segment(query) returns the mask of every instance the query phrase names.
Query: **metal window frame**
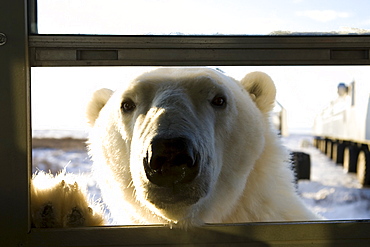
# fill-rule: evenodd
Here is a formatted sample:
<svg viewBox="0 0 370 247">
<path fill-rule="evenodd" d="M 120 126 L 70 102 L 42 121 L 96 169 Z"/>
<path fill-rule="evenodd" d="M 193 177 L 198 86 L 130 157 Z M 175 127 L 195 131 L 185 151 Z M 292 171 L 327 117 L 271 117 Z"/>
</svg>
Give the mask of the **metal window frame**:
<svg viewBox="0 0 370 247">
<path fill-rule="evenodd" d="M 29 204 L 29 185 L 31 161 L 30 129 L 30 66 L 102 66 L 121 65 L 140 66 L 149 65 L 168 66 L 213 65 L 336 65 L 343 64 L 369 65 L 369 37 L 356 36 L 350 37 L 232 37 L 228 36 L 214 37 L 195 36 L 191 37 L 169 37 L 157 36 L 135 37 L 105 36 L 86 36 L 28 35 L 27 24 L 27 1 L 2 0 L 0 4 L 0 32 L 6 35 L 6 43 L 0 46 L 0 72 L 1 76 L 0 91 L 0 167 L 0 194 L 3 201 L 0 207 L 0 246 L 126 246 L 130 245 L 225 246 L 238 246 L 247 244 L 251 246 L 350 246 L 368 246 L 370 241 L 370 220 L 351 221 L 256 223 L 225 225 L 209 225 L 188 231 L 160 226 L 99 227 L 64 229 L 35 229 L 30 227 Z"/>
<path fill-rule="evenodd" d="M 86 35 L 33 35 L 29 37 L 30 57 L 31 66 L 202 66 L 271 65 L 370 65 L 370 36 L 108 36 Z"/>
</svg>

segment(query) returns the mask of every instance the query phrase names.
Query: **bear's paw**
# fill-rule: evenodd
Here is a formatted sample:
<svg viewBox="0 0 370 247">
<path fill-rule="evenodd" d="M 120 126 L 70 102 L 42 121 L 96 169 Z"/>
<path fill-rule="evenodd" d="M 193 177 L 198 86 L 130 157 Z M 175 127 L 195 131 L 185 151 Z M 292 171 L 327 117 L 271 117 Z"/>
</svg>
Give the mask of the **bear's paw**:
<svg viewBox="0 0 370 247">
<path fill-rule="evenodd" d="M 74 179 L 79 180 L 71 174 L 64 174 L 62 173 L 55 176 L 43 172 L 39 172 L 32 178 L 31 185 L 31 210 L 32 226 L 39 228 L 64 227 L 70 227 L 93 226 L 103 225 L 105 221 L 103 211 L 100 206 L 100 205 L 89 202 L 84 186 L 80 186 L 78 182 L 73 182 Z M 73 180 L 71 182 L 67 180 Z"/>
</svg>

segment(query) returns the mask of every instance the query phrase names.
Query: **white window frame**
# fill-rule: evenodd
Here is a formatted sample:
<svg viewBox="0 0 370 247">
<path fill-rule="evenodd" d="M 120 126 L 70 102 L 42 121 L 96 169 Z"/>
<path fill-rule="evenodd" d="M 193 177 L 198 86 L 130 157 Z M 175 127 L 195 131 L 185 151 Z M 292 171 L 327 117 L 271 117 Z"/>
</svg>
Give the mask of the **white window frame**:
<svg viewBox="0 0 370 247">
<path fill-rule="evenodd" d="M 255 223 L 224 225 L 216 224 L 188 230 L 172 229 L 160 225 L 154 226 L 95 227 L 60 229 L 35 229 L 30 227 L 29 200 L 29 183 L 31 172 L 30 81 L 30 66 L 103 66 L 118 65 L 141 66 L 151 65 L 170 66 L 211 65 L 369 65 L 370 36 L 279 37 L 275 36 L 187 36 L 183 37 L 149 36 L 90 36 L 28 35 L 28 14 L 27 1 L 2 0 L 0 4 L 0 119 L 0 193 L 2 202 L 0 208 L 0 246 L 89 246 L 168 245 L 218 245 L 237 246 L 249 244 L 253 246 L 295 246 L 299 245 L 322 246 L 368 246 L 370 241 L 370 220 L 346 221 Z M 1 38 L 1 34 L 5 34 L 6 40 Z"/>
</svg>

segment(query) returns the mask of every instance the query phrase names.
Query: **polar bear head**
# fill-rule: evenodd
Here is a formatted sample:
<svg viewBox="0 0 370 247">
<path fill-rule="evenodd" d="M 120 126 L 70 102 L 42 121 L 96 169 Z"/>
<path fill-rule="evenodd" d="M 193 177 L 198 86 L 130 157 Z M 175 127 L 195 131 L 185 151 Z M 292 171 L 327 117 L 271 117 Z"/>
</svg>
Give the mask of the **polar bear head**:
<svg viewBox="0 0 370 247">
<path fill-rule="evenodd" d="M 98 90 L 93 96 L 88 106 L 87 115 L 92 128 L 89 139 L 90 153 L 93 159 L 95 174 L 102 191 L 102 195 L 114 218 L 119 224 L 132 223 L 156 223 L 173 222 L 187 225 L 202 222 L 216 222 L 231 213 L 242 194 L 249 174 L 264 148 L 265 142 L 264 132 L 270 128 L 268 122 L 268 112 L 272 109 L 275 98 L 275 86 L 268 76 L 260 72 L 251 73 L 239 82 L 212 69 L 198 68 L 161 68 L 141 75 L 114 92 L 107 89 Z"/>
</svg>

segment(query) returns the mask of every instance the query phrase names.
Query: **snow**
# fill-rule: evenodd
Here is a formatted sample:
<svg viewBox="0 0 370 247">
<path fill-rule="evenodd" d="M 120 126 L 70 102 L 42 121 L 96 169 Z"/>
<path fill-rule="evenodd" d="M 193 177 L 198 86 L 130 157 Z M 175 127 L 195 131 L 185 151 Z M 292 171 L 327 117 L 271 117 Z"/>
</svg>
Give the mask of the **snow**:
<svg viewBox="0 0 370 247">
<path fill-rule="evenodd" d="M 67 138 L 84 139 L 88 137 L 88 135 L 87 131 L 76 130 L 68 129 L 70 130 L 62 129 L 49 129 L 45 130 L 32 130 L 32 137 L 35 138 L 53 138 L 57 139 L 62 138 Z"/>
<path fill-rule="evenodd" d="M 310 180 L 299 180 L 297 188 L 297 191 L 309 208 L 329 220 L 370 219 L 370 188 L 362 188 L 362 186 L 358 181 L 355 174 L 348 174 L 343 170 L 342 166 L 336 164 L 318 150 L 311 145 L 313 139 L 310 135 L 292 134 L 290 136 L 282 138 L 282 142 L 292 151 L 300 151 L 310 154 L 311 162 L 311 175 Z M 91 176 L 91 167 L 92 163 L 86 151 L 82 149 L 76 150 L 64 150 L 48 148 L 35 148 L 32 150 L 33 160 L 33 172 L 39 170 L 50 171 L 54 174 L 63 169 L 67 172 L 78 174 L 89 179 L 88 189 L 94 199 L 100 198 L 100 192 Z M 48 138 L 66 136 L 66 133 L 48 131 L 47 133 L 37 132 L 37 138 L 47 136 Z M 68 133 L 67 137 L 85 137 L 84 133 Z"/>
<path fill-rule="evenodd" d="M 309 208 L 329 220 L 370 219 L 370 188 L 363 188 L 356 178 L 356 174 L 350 174 L 346 173 L 341 165 L 337 165 L 325 155 L 312 146 L 313 137 L 309 135 L 292 134 L 288 137 L 284 137 L 283 142 L 290 150 L 304 152 L 310 155 L 311 163 L 311 169 L 310 180 L 300 180 L 298 184 L 298 193 Z"/>
</svg>

